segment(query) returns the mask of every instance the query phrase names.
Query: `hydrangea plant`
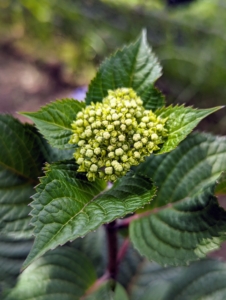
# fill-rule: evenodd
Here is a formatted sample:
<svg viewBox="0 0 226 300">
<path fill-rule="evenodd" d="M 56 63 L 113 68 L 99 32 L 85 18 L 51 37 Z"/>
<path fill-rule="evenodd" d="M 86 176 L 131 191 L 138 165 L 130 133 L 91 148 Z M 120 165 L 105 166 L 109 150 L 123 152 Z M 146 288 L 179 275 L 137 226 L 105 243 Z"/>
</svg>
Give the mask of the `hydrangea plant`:
<svg viewBox="0 0 226 300">
<path fill-rule="evenodd" d="M 0 224 L 1 235 L 0 246 L 0 258 L 3 262 L 0 273 L 1 289 L 5 288 L 4 300 L 41 299 L 88 299 L 175 299 L 187 289 L 186 280 L 194 281 L 196 277 L 205 276 L 205 272 L 200 273 L 199 262 L 189 267 L 174 268 L 183 266 L 206 256 L 208 252 L 219 247 L 226 238 L 226 212 L 219 206 L 215 194 L 225 193 L 226 180 L 221 174 L 226 164 L 226 138 L 200 133 L 190 133 L 202 119 L 221 108 L 196 109 L 182 105 L 166 106 L 164 97 L 154 84 L 161 75 L 161 66 L 147 43 L 144 31 L 137 41 L 117 52 L 102 63 L 95 77 L 90 84 L 84 103 L 73 99 L 58 100 L 43 107 L 38 112 L 22 113 L 33 121 L 35 126 L 21 123 L 8 115 L 1 115 L 0 190 L 1 199 Z M 202 261 L 202 267 L 212 275 L 216 269 L 225 271 L 219 278 L 219 284 L 213 292 L 218 292 L 218 287 L 223 286 L 226 275 L 226 266 L 210 261 Z M 208 293 L 208 285 L 199 283 L 201 288 L 191 287 L 188 294 L 204 293 Z M 10 289 L 10 280 L 17 275 L 23 259 L 27 256 L 16 286 Z M 169 268 L 164 269 L 150 260 Z M 31 195 L 32 203 L 27 207 Z M 37 191 L 33 196 L 33 186 Z M 34 234 L 35 238 L 31 249 Z"/>
</svg>

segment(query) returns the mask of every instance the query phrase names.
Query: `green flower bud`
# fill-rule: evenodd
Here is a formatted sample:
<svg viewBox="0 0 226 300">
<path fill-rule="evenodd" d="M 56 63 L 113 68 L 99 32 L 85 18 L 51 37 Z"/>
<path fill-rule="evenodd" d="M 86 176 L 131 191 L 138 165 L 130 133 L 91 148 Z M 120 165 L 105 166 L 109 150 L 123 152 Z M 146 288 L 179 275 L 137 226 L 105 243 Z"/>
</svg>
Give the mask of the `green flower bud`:
<svg viewBox="0 0 226 300">
<path fill-rule="evenodd" d="M 95 154 L 98 155 L 101 153 L 101 148 L 97 147 L 99 148 L 95 148 L 94 151 Z"/>
<path fill-rule="evenodd" d="M 93 172 L 97 172 L 98 168 L 99 167 L 95 164 L 92 164 L 90 168 L 90 171 Z"/>
<path fill-rule="evenodd" d="M 88 149 L 85 154 L 86 156 L 91 158 L 93 155 L 93 151 L 90 149 Z"/>
<path fill-rule="evenodd" d="M 135 141 L 139 141 L 141 138 L 140 134 L 134 134 L 133 137 L 134 142 Z"/>
<path fill-rule="evenodd" d="M 158 135 L 155 133 L 154 132 L 151 136 L 152 141 L 153 140 L 157 140 L 158 139 Z"/>
<path fill-rule="evenodd" d="M 134 152 L 134 157 L 137 159 L 141 158 L 140 157 L 140 153 L 137 151 Z"/>
<path fill-rule="evenodd" d="M 124 136 L 126 135 L 119 135 L 118 139 L 120 140 L 118 141 L 124 142 L 126 137 Z"/>
<path fill-rule="evenodd" d="M 122 148 L 119 148 L 115 150 L 115 154 L 118 156 L 122 156 L 124 152 Z"/>
<path fill-rule="evenodd" d="M 92 103 L 77 114 L 76 120 L 72 122 L 72 136 L 69 142 L 78 146 L 73 156 L 79 165 L 78 172 L 86 172 L 88 180 L 92 181 L 98 178 L 108 181 L 114 181 L 119 177 L 125 175 L 133 165 L 137 165 L 143 161 L 145 157 L 154 151 L 158 151 L 167 138 L 167 131 L 164 126 L 167 120 L 156 116 L 152 111 L 144 109 L 143 102 L 131 88 L 120 88 L 114 91 L 108 91 L 108 96 L 104 98 L 102 102 Z"/>
<path fill-rule="evenodd" d="M 132 120 L 130 119 L 126 119 L 125 122 L 126 125 L 128 126 L 132 124 Z"/>
<path fill-rule="evenodd" d="M 143 147 L 143 146 L 142 142 L 137 142 L 135 143 L 134 144 L 134 148 L 139 149 Z"/>
<path fill-rule="evenodd" d="M 77 164 L 79 164 L 79 165 L 83 163 L 84 162 L 84 158 L 81 157 L 77 159 Z"/>
<path fill-rule="evenodd" d="M 109 139 L 111 136 L 109 132 L 104 132 L 103 135 L 104 140 L 105 139 Z"/>
<path fill-rule="evenodd" d="M 108 167 L 106 168 L 105 169 L 105 173 L 109 175 L 113 174 L 113 168 L 112 167 Z"/>
<path fill-rule="evenodd" d="M 115 171 L 120 172 L 122 172 L 123 168 L 121 164 L 117 163 L 117 165 L 116 163 L 114 167 Z"/>
<path fill-rule="evenodd" d="M 109 152 L 108 155 L 109 158 L 114 158 L 115 157 L 115 153 L 113 152 Z"/>
</svg>

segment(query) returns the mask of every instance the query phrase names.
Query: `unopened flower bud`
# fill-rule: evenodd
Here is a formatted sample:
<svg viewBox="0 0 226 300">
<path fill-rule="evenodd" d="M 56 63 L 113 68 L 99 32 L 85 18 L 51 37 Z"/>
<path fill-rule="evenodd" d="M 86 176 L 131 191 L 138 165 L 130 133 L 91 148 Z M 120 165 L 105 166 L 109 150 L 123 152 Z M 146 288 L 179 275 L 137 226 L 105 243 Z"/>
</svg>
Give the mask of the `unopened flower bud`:
<svg viewBox="0 0 226 300">
<path fill-rule="evenodd" d="M 112 167 L 108 167 L 106 168 L 105 169 L 105 173 L 110 175 L 113 174 L 113 168 Z"/>
<path fill-rule="evenodd" d="M 97 172 L 98 168 L 99 167 L 95 164 L 92 164 L 90 168 L 90 171 L 93 172 Z"/>
<path fill-rule="evenodd" d="M 122 148 L 119 148 L 115 150 L 115 154 L 118 156 L 122 156 L 124 152 Z"/>
</svg>

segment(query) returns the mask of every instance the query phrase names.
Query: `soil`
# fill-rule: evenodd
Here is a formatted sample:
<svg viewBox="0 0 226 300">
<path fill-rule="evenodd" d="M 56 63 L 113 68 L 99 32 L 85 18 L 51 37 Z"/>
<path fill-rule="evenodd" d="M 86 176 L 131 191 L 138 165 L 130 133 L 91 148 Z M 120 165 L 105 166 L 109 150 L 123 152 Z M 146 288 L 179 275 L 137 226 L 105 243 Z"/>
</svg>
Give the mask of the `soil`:
<svg viewBox="0 0 226 300">
<path fill-rule="evenodd" d="M 25 59 L 18 59 L 18 57 L 13 56 L 12 53 L 7 53 L 6 49 L 0 49 L 0 113 L 9 113 L 16 117 L 22 121 L 26 121 L 24 117 L 19 115 L 17 112 L 22 111 L 35 111 L 48 102 L 67 97 L 70 97 L 76 85 L 68 85 L 60 81 L 58 77 L 54 77 L 53 69 L 55 67 L 57 75 L 58 69 L 54 66 L 50 66 L 47 72 L 48 65 L 43 68 L 43 65 L 39 68 L 36 63 L 30 61 Z M 30 122 L 27 118 L 26 122 Z"/>
</svg>

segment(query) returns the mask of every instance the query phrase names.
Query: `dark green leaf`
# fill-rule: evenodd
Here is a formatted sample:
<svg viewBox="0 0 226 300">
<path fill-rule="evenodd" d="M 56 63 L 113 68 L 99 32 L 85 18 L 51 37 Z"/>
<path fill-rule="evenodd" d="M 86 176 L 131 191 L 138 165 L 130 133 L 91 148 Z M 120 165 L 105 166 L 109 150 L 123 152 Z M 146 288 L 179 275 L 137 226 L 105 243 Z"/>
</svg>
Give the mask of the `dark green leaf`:
<svg viewBox="0 0 226 300">
<path fill-rule="evenodd" d="M 226 237 L 226 213 L 223 209 L 219 207 L 216 197 L 214 197 L 215 183 L 212 186 L 202 189 L 192 197 L 188 197 L 175 204 L 170 208 L 163 209 L 146 217 L 133 221 L 130 227 L 130 236 L 134 246 L 138 249 L 141 254 L 146 256 L 149 260 L 153 260 L 164 265 L 183 265 L 195 260 L 205 257 L 207 253 L 218 248 Z"/>
<path fill-rule="evenodd" d="M 226 170 L 226 137 L 217 137 L 209 134 L 199 133 L 197 132 L 192 134 L 185 140 L 173 151 L 167 154 L 156 156 L 152 155 L 142 164 L 137 169 L 137 171 L 142 173 L 146 176 L 151 177 L 158 187 L 158 192 L 155 201 L 151 202 L 150 208 L 160 207 L 173 202 L 178 201 L 186 197 L 191 196 L 196 192 L 213 182 L 217 181 L 222 172 Z"/>
<path fill-rule="evenodd" d="M 116 186 L 105 192 L 99 195 L 106 187 L 106 183 L 101 181 L 89 182 L 83 174 L 76 172 L 76 166 L 72 162 L 50 165 L 45 177 L 41 178 L 41 183 L 37 188 L 37 194 L 33 197 L 34 201 L 32 204 L 33 209 L 32 213 L 33 217 L 32 221 L 35 228 L 34 232 L 36 236 L 34 246 L 25 263 L 25 267 L 35 259 L 42 255 L 47 251 L 76 238 L 85 235 L 89 232 L 96 229 L 101 225 L 112 221 L 133 212 L 151 201 L 155 194 L 155 188 L 150 180 L 141 176 L 132 173 L 122 178 Z"/>
<path fill-rule="evenodd" d="M 205 260 L 192 264 L 189 268 L 184 268 L 182 272 L 178 273 L 178 275 L 171 286 L 165 294 L 162 300 L 192 300 L 190 299 L 199 300 L 212 300 L 210 299 L 218 300 L 222 300 L 226 299 L 226 288 L 225 284 L 226 280 L 226 265 L 223 261 Z"/>
<path fill-rule="evenodd" d="M 37 177 L 42 174 L 42 165 L 46 160 L 44 152 L 44 146 L 40 137 L 33 126 L 27 124 L 23 125 L 18 120 L 6 115 L 1 115 L 0 118 L 0 198 L 0 229 L 2 233 L 16 236 L 17 238 L 31 235 L 32 227 L 29 226 L 30 218 L 28 215 L 30 211 L 28 205 L 30 201 L 30 196 L 34 193 L 33 186 L 38 183 Z"/>
<path fill-rule="evenodd" d="M 20 272 L 20 269 L 32 246 L 33 240 L 34 239 L 15 239 L 7 237 L 1 235 L 0 238 L 0 267 L 1 265 L 0 272 L 0 296 L 1 294 L 1 290 L 4 290 L 5 287 L 13 285 L 15 283 L 16 279 Z"/>
<path fill-rule="evenodd" d="M 104 61 L 101 65 L 95 77 L 90 84 L 86 97 L 86 103 L 89 104 L 92 102 L 101 102 L 103 98 L 107 96 L 108 90 L 114 90 L 121 87 L 132 87 L 144 102 L 147 107 L 154 110 L 164 105 L 164 99 L 162 95 L 154 89 L 153 84 L 161 75 L 161 67 L 157 59 L 151 50 L 151 49 L 147 43 L 145 30 L 143 33 L 135 43 L 125 47 L 121 50 L 117 51 L 114 55 Z"/>
<path fill-rule="evenodd" d="M 77 114 L 85 105 L 85 104 L 76 100 L 72 99 L 64 99 L 62 100 L 58 100 L 46 105 L 36 112 L 25 113 L 21 113 L 26 116 L 32 120 L 41 133 L 53 147 L 64 149 L 71 148 L 75 146 L 73 145 L 67 144 L 72 133 L 71 128 L 71 124 L 73 120 L 75 120 Z"/>
<path fill-rule="evenodd" d="M 96 281 L 96 275 L 92 265 L 86 256 L 74 249 L 66 247 L 64 247 L 48 253 L 43 257 L 38 260 L 26 269 L 19 278 L 17 285 L 9 293 L 3 300 L 32 300 L 36 299 L 43 300 L 80 300 L 88 288 Z"/>
</svg>

